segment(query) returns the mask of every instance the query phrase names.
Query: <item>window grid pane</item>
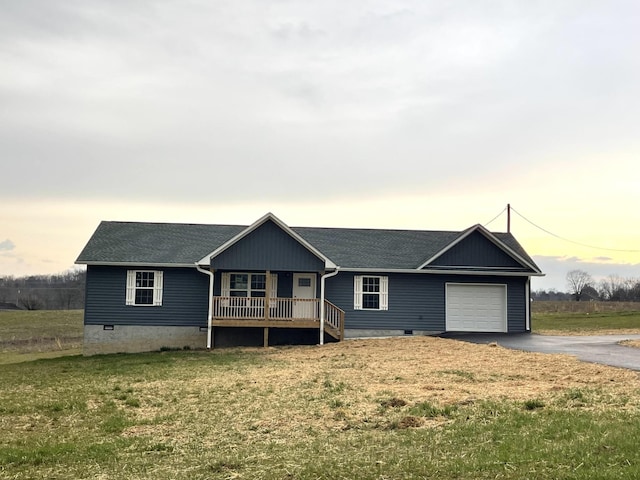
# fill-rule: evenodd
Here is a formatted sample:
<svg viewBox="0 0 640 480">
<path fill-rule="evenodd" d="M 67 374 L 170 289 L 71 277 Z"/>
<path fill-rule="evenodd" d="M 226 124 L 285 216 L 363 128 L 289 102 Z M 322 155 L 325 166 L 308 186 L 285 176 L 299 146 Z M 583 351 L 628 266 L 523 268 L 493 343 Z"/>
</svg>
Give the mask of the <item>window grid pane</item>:
<svg viewBox="0 0 640 480">
<path fill-rule="evenodd" d="M 154 272 L 136 272 L 136 287 L 141 288 L 154 288 Z"/>
<path fill-rule="evenodd" d="M 153 304 L 153 289 L 140 288 L 136 289 L 135 296 L 135 304 L 144 305 L 149 305 Z"/>
<path fill-rule="evenodd" d="M 233 290 L 247 290 L 248 282 L 248 274 L 231 274 L 230 279 L 230 288 Z"/>
<path fill-rule="evenodd" d="M 365 309 L 379 309 L 379 298 L 380 300 L 379 294 L 375 293 L 373 294 L 369 293 L 365 293 L 363 296 L 362 308 Z"/>
<path fill-rule="evenodd" d="M 380 278 L 376 277 L 363 277 L 363 292 L 371 292 L 371 293 L 380 291 Z"/>
<path fill-rule="evenodd" d="M 265 290 L 266 288 L 266 276 L 263 274 L 252 274 L 251 277 L 251 289 L 254 290 Z"/>
</svg>

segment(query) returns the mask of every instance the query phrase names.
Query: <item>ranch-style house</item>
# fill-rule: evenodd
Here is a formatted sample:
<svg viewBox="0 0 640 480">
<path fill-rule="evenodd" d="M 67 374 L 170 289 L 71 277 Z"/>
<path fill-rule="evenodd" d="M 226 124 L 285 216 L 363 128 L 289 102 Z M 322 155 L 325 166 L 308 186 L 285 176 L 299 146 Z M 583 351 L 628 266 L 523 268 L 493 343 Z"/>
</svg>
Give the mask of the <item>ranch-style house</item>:
<svg viewBox="0 0 640 480">
<path fill-rule="evenodd" d="M 510 233 L 495 233 L 478 224 L 462 231 L 437 231 L 342 228 L 290 227 L 269 212 L 250 226 L 102 221 L 75 262 L 87 265 L 86 299 L 84 323 L 84 354 L 151 351 L 166 348 L 209 348 L 232 345 L 269 345 L 339 341 L 349 337 L 436 334 L 447 332 L 492 332 L 521 333 L 530 331 L 530 279 L 543 273 Z"/>
</svg>

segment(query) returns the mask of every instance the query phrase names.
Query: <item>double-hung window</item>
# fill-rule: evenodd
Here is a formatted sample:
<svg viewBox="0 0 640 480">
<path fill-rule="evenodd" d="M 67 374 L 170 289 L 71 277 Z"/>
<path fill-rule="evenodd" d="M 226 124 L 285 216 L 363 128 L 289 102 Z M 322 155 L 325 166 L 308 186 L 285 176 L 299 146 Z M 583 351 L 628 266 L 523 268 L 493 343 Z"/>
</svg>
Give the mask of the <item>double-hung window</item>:
<svg viewBox="0 0 640 480">
<path fill-rule="evenodd" d="M 229 273 L 229 296 L 234 297 L 265 297 L 266 293 L 266 275 L 259 273 Z"/>
<path fill-rule="evenodd" d="M 136 270 L 127 270 L 126 298 L 126 305 L 141 306 L 162 306 L 163 284 L 163 271 Z"/>
<path fill-rule="evenodd" d="M 354 278 L 354 310 L 388 310 L 388 277 L 384 276 L 374 276 L 356 275 Z"/>
<path fill-rule="evenodd" d="M 223 272 L 221 278 L 221 296 L 226 297 L 237 297 L 256 298 L 258 297 L 265 298 L 267 290 L 267 277 L 266 273 L 247 273 Z M 277 274 L 270 274 L 270 297 L 273 298 L 277 297 Z"/>
</svg>

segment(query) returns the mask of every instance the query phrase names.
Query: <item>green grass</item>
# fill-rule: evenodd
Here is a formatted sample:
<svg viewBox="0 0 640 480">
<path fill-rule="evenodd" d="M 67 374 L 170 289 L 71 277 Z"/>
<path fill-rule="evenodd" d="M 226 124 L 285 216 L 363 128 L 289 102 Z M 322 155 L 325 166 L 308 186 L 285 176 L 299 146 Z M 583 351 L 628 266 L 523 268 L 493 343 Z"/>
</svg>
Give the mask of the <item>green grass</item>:
<svg viewBox="0 0 640 480">
<path fill-rule="evenodd" d="M 57 310 L 55 311 L 0 311 L 0 364 L 34 360 L 44 358 L 52 358 L 64 355 L 75 355 L 81 353 L 83 329 L 83 310 Z"/>
<path fill-rule="evenodd" d="M 523 403 L 502 399 L 441 407 L 430 402 L 407 402 L 396 397 L 362 398 L 353 407 L 343 399 L 352 387 L 331 376 L 330 366 L 320 365 L 315 382 L 296 380 L 296 365 L 271 359 L 268 352 L 232 350 L 212 352 L 175 352 L 87 357 L 68 357 L 0 366 L 0 478 L 36 478 L 81 479 L 97 478 L 248 479 L 379 479 L 383 478 L 494 479 L 591 479 L 640 478 L 640 450 L 636 447 L 640 423 L 640 398 L 612 399 L 605 392 L 588 389 L 560 391 L 543 401 L 535 398 Z M 254 386 L 267 367 L 276 367 L 280 373 L 268 388 Z M 376 413 L 358 418 L 358 410 L 369 403 Z M 330 414 L 322 417 L 322 405 L 328 405 Z M 285 386 L 277 378 L 290 378 Z"/>
<path fill-rule="evenodd" d="M 617 330 L 637 330 L 640 334 L 640 311 L 609 311 L 605 312 L 581 312 L 577 313 L 569 312 L 534 312 L 532 316 L 532 326 L 534 332 L 565 333 L 588 333 L 597 334 L 600 332 L 609 332 L 613 333 Z"/>
</svg>

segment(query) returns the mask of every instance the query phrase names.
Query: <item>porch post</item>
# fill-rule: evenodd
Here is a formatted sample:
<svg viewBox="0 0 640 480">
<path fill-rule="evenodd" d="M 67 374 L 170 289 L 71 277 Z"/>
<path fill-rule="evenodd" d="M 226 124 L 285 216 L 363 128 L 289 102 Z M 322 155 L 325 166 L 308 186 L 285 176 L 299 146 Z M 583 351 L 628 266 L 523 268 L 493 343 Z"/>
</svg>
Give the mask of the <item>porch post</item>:
<svg viewBox="0 0 640 480">
<path fill-rule="evenodd" d="M 264 317 L 265 321 L 269 321 L 269 310 L 271 294 L 271 285 L 270 272 L 271 271 L 267 270 L 265 276 L 265 288 L 264 311 Z"/>
<path fill-rule="evenodd" d="M 264 327 L 263 336 L 263 343 L 265 348 L 269 346 L 269 327 Z"/>
</svg>

